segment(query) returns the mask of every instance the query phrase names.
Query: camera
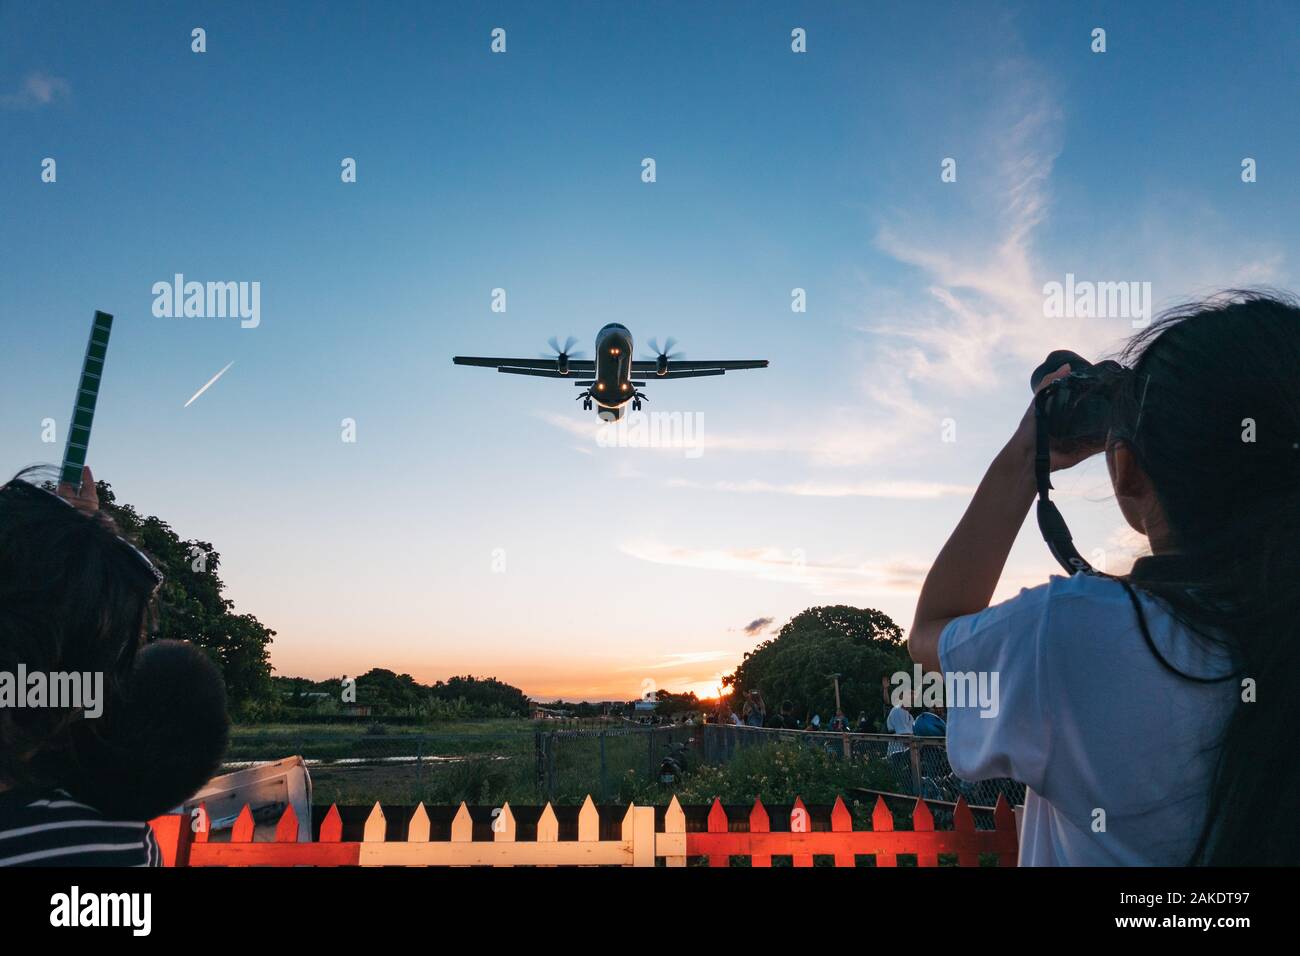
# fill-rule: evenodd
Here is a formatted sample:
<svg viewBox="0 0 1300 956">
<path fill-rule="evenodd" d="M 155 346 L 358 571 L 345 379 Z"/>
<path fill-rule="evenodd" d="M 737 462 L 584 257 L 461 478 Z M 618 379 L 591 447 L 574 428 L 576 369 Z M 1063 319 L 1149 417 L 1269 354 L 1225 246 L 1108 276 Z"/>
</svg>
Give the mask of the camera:
<svg viewBox="0 0 1300 956">
<path fill-rule="evenodd" d="M 1035 400 L 1036 437 L 1035 478 L 1038 493 L 1037 520 L 1044 539 L 1056 559 L 1068 573 L 1103 574 L 1092 567 L 1077 551 L 1063 517 L 1050 496 L 1051 449 L 1067 452 L 1080 448 L 1097 449 L 1113 432 L 1130 438 L 1137 422 L 1130 428 L 1128 423 L 1133 414 L 1133 372 L 1116 362 L 1109 360 L 1094 364 L 1073 352 L 1057 349 L 1031 374 L 1030 384 L 1036 391 L 1045 376 L 1068 364 L 1072 371 L 1037 392 Z"/>
<path fill-rule="evenodd" d="M 1093 364 L 1076 353 L 1065 350 L 1056 350 L 1031 374 L 1030 385 L 1035 391 L 1044 377 L 1064 365 L 1069 364 L 1071 369 L 1069 374 L 1051 383 L 1038 397 L 1036 413 L 1045 419 L 1047 434 L 1054 448 L 1065 451 L 1078 447 L 1095 447 L 1103 443 L 1110 432 L 1125 417 L 1122 412 L 1130 392 L 1132 372 L 1117 362 L 1108 360 Z"/>
</svg>

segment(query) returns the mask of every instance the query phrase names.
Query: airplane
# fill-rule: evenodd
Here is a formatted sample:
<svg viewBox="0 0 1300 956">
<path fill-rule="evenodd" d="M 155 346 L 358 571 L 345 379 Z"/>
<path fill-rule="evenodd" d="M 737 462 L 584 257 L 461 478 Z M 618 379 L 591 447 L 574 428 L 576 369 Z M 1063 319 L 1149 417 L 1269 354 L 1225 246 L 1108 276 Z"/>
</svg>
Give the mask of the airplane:
<svg viewBox="0 0 1300 956">
<path fill-rule="evenodd" d="M 554 336 L 548 342 L 555 354 L 537 359 L 526 359 L 453 356 L 453 364 L 496 368 L 498 372 L 542 377 L 565 378 L 577 373 L 582 377 L 573 384 L 586 389 L 574 400 L 582 400 L 584 412 L 596 407 L 598 417 L 605 422 L 616 422 L 624 416 L 630 404 L 632 411 L 640 411 L 642 401 L 650 401 L 640 390 L 651 376 L 668 379 L 723 375 L 725 371 L 768 367 L 768 360 L 682 361 L 682 353 L 672 353 L 675 339 L 669 338 L 661 349 L 654 338 L 648 343 L 655 353 L 654 358 L 633 359 L 633 337 L 627 326 L 614 322 L 598 330 L 595 341 L 596 360 L 580 359 L 582 353 L 570 351 L 577 340 L 570 336 L 562 348 Z"/>
</svg>

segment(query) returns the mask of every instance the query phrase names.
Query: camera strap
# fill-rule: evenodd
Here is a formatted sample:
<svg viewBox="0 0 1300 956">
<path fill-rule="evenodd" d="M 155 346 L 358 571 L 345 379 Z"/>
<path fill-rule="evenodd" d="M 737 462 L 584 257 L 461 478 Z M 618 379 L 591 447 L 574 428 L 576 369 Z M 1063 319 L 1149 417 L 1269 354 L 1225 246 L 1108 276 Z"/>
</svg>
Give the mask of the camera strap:
<svg viewBox="0 0 1300 956">
<path fill-rule="evenodd" d="M 1050 499 L 1051 481 L 1050 437 L 1048 431 L 1048 418 L 1044 406 L 1054 388 L 1050 385 L 1038 392 L 1035 398 L 1036 449 L 1034 463 L 1035 481 L 1038 495 L 1036 513 L 1039 529 L 1052 554 L 1069 575 L 1078 572 L 1095 575 L 1105 576 L 1080 555 L 1073 543 L 1072 536 L 1062 515 L 1055 503 Z"/>
<path fill-rule="evenodd" d="M 1056 504 L 1050 500 L 1051 480 L 1050 441 L 1047 416 L 1043 407 L 1052 386 L 1048 386 L 1035 395 L 1035 417 L 1036 445 L 1034 467 L 1038 498 L 1036 508 L 1037 521 L 1043 538 L 1052 554 L 1070 576 L 1078 572 L 1117 581 L 1128 594 L 1138 623 L 1139 630 L 1150 651 L 1164 667 L 1174 673 L 1192 680 L 1202 680 L 1182 673 L 1169 662 L 1156 645 L 1137 595 L 1129 582 L 1098 570 L 1079 554 L 1064 518 Z"/>
</svg>

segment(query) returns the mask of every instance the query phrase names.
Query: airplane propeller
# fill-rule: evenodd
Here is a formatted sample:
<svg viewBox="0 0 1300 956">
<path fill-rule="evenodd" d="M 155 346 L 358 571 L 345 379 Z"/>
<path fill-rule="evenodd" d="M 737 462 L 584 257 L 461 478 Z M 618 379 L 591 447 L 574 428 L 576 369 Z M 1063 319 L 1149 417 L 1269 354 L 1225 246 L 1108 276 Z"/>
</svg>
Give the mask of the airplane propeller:
<svg viewBox="0 0 1300 956">
<path fill-rule="evenodd" d="M 569 368 L 569 360 L 582 358 L 585 354 L 581 351 L 570 351 L 577 342 L 577 338 L 571 335 L 567 337 L 563 347 L 561 347 L 556 337 L 552 336 L 547 340 L 554 354 L 541 353 L 542 358 L 555 358 L 558 370 L 563 374 L 568 374 Z"/>
<path fill-rule="evenodd" d="M 649 340 L 648 344 L 655 354 L 650 357 L 658 363 L 656 373 L 661 376 L 667 374 L 669 361 L 684 358 L 685 352 L 672 352 L 673 347 L 677 344 L 676 338 L 668 337 L 661 348 L 657 339 L 653 338 Z"/>
</svg>

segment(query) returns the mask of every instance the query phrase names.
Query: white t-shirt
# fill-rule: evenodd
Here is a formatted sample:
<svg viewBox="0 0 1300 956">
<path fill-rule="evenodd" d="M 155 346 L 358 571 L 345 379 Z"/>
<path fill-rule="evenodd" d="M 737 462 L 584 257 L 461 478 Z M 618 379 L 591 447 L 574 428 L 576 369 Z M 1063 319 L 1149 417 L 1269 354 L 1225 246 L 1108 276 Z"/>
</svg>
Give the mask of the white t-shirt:
<svg viewBox="0 0 1300 956">
<path fill-rule="evenodd" d="M 894 705 L 887 717 L 886 727 L 889 732 L 895 734 L 912 735 L 914 721 L 909 711 L 901 705 Z M 891 741 L 888 745 L 888 754 L 900 753 L 906 751 L 907 747 L 902 743 Z"/>
<path fill-rule="evenodd" d="M 969 780 L 1009 777 L 1028 785 L 1020 843 L 1020 865 L 1183 865 L 1189 861 L 1201 828 L 1218 741 L 1231 710 L 1240 699 L 1240 684 L 1233 679 L 1204 684 L 1180 678 L 1160 663 L 1143 639 L 1131 601 L 1120 582 L 1080 573 L 1070 578 L 1056 577 L 1001 604 L 949 622 L 940 637 L 939 654 L 943 673 L 974 672 L 997 677 L 997 715 L 982 717 L 980 705 L 948 706 L 948 757 L 957 776 Z M 1232 672 L 1225 650 L 1188 632 L 1160 603 L 1138 591 L 1152 640 L 1169 662 L 1184 673 L 1213 678 Z"/>
</svg>

